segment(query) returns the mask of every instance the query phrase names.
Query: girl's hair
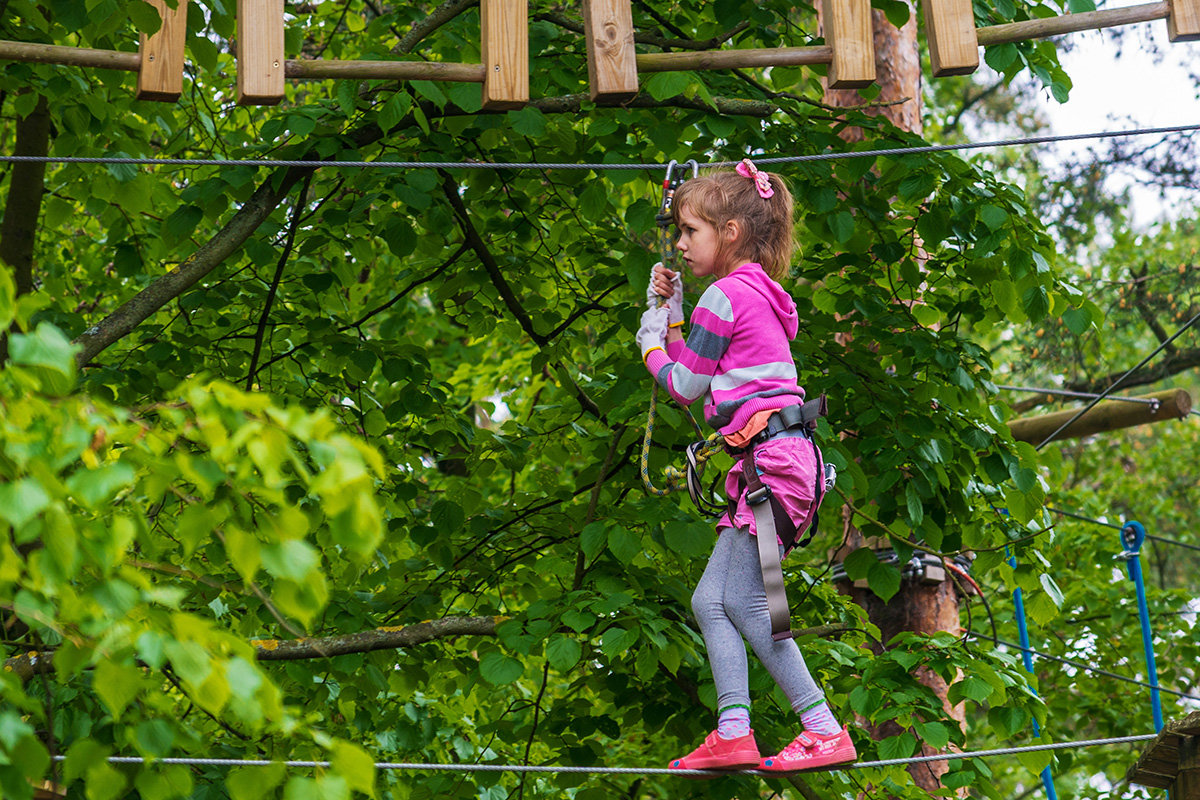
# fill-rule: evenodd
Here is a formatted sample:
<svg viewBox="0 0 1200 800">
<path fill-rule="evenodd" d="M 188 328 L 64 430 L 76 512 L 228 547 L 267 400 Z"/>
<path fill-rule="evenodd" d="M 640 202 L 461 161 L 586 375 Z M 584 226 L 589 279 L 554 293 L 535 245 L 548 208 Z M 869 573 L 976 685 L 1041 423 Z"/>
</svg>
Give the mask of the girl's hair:
<svg viewBox="0 0 1200 800">
<path fill-rule="evenodd" d="M 754 180 L 731 170 L 714 172 L 683 182 L 676 192 L 672 210 L 674 222 L 679 225 L 679 215 L 684 208 L 715 227 L 721 242 L 719 254 L 728 261 L 758 262 L 773 279 L 779 280 L 786 274 L 796 247 L 793 216 L 795 203 L 784 180 L 777 174 L 767 173 L 774 193 L 770 198 L 761 198 Z M 737 221 L 743 235 L 727 251 L 724 236 L 724 223 L 731 220 Z"/>
</svg>

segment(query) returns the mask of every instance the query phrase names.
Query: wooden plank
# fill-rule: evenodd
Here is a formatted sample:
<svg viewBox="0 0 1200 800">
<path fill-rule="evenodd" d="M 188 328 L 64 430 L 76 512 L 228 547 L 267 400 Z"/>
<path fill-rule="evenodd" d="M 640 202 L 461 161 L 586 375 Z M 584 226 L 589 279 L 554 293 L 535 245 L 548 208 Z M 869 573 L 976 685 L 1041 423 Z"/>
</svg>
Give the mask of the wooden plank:
<svg viewBox="0 0 1200 800">
<path fill-rule="evenodd" d="M 1073 14 L 1041 19 L 1035 19 L 984 27 L 977 30 L 978 43 L 983 46 L 1045 38 L 1063 34 L 1091 30 L 1095 30 L 1169 18 L 1170 14 L 1168 0 L 1160 0 L 1140 5 Z"/>
<path fill-rule="evenodd" d="M 0 61 L 12 61 L 121 70 L 135 72 L 139 71 L 141 66 L 141 57 L 138 53 L 80 48 L 69 46 L 9 41 L 0 41 Z"/>
<path fill-rule="evenodd" d="M 1152 741 L 1126 773 L 1126 781 L 1153 788 L 1171 789 L 1172 800 L 1200 800 L 1200 756 L 1196 753 L 1200 739 L 1200 712 L 1193 712 L 1186 717 L 1168 722 L 1157 738 Z M 1190 794 L 1181 794 L 1180 778 L 1183 786 Z"/>
<path fill-rule="evenodd" d="M 529 100 L 528 28 L 528 0 L 480 0 L 481 26 L 481 52 L 485 71 L 483 83 L 483 108 L 489 110 L 503 110 L 523 107 Z"/>
<path fill-rule="evenodd" d="M 827 45 L 819 46 L 770 48 L 640 54 L 636 55 L 637 70 L 643 73 L 658 72 L 807 65 L 830 64 L 833 58 L 833 50 Z"/>
<path fill-rule="evenodd" d="M 285 76 L 290 79 L 304 80 L 347 79 L 419 80 L 482 83 L 484 79 L 484 68 L 482 64 L 414 61 L 387 61 L 327 60 L 318 59 L 292 60 L 285 60 Z"/>
<path fill-rule="evenodd" d="M 1056 436 L 1055 441 L 1082 437 L 1103 432 L 1171 419 L 1179 419 L 1187 416 L 1192 409 L 1192 399 L 1188 392 L 1177 388 L 1139 397 L 1140 400 L 1157 401 L 1157 407 L 1146 403 L 1132 403 L 1114 400 L 1102 401 Z M 1067 410 L 1040 416 L 1013 420 L 1008 423 L 1014 439 L 1038 445 L 1076 414 L 1078 410 Z"/>
<path fill-rule="evenodd" d="M 972 0 L 922 0 L 922 8 L 925 19 L 926 31 L 933 75 L 940 77 L 973 73 L 979 66 L 979 48 L 974 20 Z"/>
<path fill-rule="evenodd" d="M 283 99 L 285 78 L 284 29 L 284 0 L 237 0 L 237 103 L 243 105 L 275 105 Z"/>
<path fill-rule="evenodd" d="M 1170 11 L 1167 21 L 1169 40 L 1173 42 L 1180 41 L 1193 41 L 1200 40 L 1200 0 L 1168 0 Z"/>
<path fill-rule="evenodd" d="M 1181 738 L 1178 762 L 1178 775 L 1171 791 L 1171 800 L 1200 800 L 1200 737 L 1194 736 L 1185 736 Z"/>
<path fill-rule="evenodd" d="M 187 23 L 187 0 L 177 0 L 175 8 L 170 8 L 164 0 L 147 0 L 160 14 L 162 24 L 156 33 L 150 35 L 142 34 L 139 47 L 140 65 L 137 88 L 138 99 L 172 102 L 179 100 L 182 89 Z"/>
<path fill-rule="evenodd" d="M 828 88 L 833 89 L 853 89 L 865 87 L 875 80 L 875 59 L 870 0 L 823 0 L 823 20 L 825 41 L 832 49 L 832 58 L 828 71 Z"/>
<path fill-rule="evenodd" d="M 630 0 L 584 0 L 583 9 L 588 61 L 590 96 L 594 102 L 620 103 L 631 98 L 638 93 L 638 72 L 635 60 L 635 41 Z"/>
</svg>

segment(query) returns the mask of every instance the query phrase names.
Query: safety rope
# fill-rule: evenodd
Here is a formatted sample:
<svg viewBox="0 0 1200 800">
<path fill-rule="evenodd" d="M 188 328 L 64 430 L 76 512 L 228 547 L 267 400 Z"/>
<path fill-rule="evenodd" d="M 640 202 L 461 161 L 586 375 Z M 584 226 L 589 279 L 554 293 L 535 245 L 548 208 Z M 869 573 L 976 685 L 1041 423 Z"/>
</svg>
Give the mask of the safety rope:
<svg viewBox="0 0 1200 800">
<path fill-rule="evenodd" d="M 724 771 L 638 767 L 583 767 L 556 765 L 471 764 L 399 762 L 375 762 L 374 767 L 379 770 L 443 771 L 448 772 L 502 772 L 509 773 L 666 775 L 683 776 L 748 775 L 777 776 L 756 770 Z M 1132 736 L 1051 743 L 965 752 L 950 752 L 933 755 L 857 762 L 832 768 L 828 771 L 878 768 L 913 764 L 1014 755 L 1040 751 L 1051 751 L 1142 742 L 1155 739 L 1156 733 Z M 142 764 L 227 767 L 280 766 L 292 768 L 329 768 L 332 764 L 328 761 L 241 759 L 111 756 L 106 759 L 109 764 Z M 67 756 L 55 755 L 54 761 L 64 761 Z"/>
<path fill-rule="evenodd" d="M 1047 506 L 1046 510 L 1056 514 L 1069 517 L 1101 526 L 1117 530 L 1122 530 L 1124 525 L 1115 524 L 1096 519 L 1072 512 Z M 1175 540 L 1147 533 L 1145 539 L 1164 544 L 1192 550 L 1200 551 L 1200 545 Z"/>
<path fill-rule="evenodd" d="M 1096 667 L 1082 662 L 1070 660 L 1028 647 L 1024 647 L 1020 644 L 975 631 L 967 631 L 968 636 L 993 642 L 1000 645 L 1025 651 L 1042 659 L 1066 665 L 1088 673 L 1108 677 L 1119 681 L 1146 688 L 1155 688 L 1150 683 Z M 1188 700 L 1200 701 L 1200 696 L 1164 687 L 1158 687 L 1159 691 Z"/>
<path fill-rule="evenodd" d="M 670 231 L 672 206 L 675 191 L 684 180 L 681 176 L 684 169 L 691 169 L 693 177 L 698 173 L 698 164 L 693 159 L 682 165 L 673 160 L 667 166 L 660 208 L 656 216 L 658 227 L 658 244 L 661 263 L 674 271 L 680 270 L 677 254 Z M 687 472 L 669 465 L 664 472 L 666 482 L 661 489 L 655 486 L 650 476 L 649 461 L 654 430 L 656 426 L 660 387 L 656 378 L 653 382 L 639 464 L 643 487 L 649 495 L 661 497 L 688 488 Z M 722 449 L 723 437 L 718 433 L 706 435 L 689 408 L 682 408 L 702 442 L 701 446 L 689 451 L 696 471 L 699 476 L 710 457 Z M 660 309 L 667 301 L 662 297 L 659 302 Z M 702 512 L 713 509 L 701 507 Z"/>
<path fill-rule="evenodd" d="M 203 166 L 235 167 L 240 166 L 259 167 L 417 169 L 571 170 L 578 169 L 599 171 L 618 170 L 661 170 L 665 165 L 661 163 L 611 163 L 444 161 L 341 161 L 294 159 L 211 159 L 0 155 L 0 162 L 19 163 L 78 164 L 105 164 L 161 167 L 166 166 L 198 167 Z M 755 157 L 756 164 L 776 164 L 896 156 L 1088 140 L 1190 132 L 1200 130 L 1200 124 L 1181 125 L 1003 139 L 952 144 L 883 148 L 855 151 L 828 152 L 795 156 Z M 737 161 L 714 161 L 703 165 L 707 167 L 726 167 L 736 165 Z"/>
</svg>

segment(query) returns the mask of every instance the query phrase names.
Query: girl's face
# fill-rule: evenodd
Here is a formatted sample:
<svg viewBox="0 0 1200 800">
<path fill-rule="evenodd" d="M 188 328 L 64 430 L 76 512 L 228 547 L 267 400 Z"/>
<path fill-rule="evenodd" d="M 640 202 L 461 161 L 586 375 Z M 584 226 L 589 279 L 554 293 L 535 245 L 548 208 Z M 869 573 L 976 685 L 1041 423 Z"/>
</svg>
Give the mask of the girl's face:
<svg viewBox="0 0 1200 800">
<path fill-rule="evenodd" d="M 723 260 L 720 256 L 721 242 L 718 232 L 713 225 L 696 215 L 685 206 L 679 209 L 678 218 L 679 238 L 677 246 L 681 256 L 696 277 L 704 277 L 715 274 L 720 278 L 723 274 Z"/>
</svg>

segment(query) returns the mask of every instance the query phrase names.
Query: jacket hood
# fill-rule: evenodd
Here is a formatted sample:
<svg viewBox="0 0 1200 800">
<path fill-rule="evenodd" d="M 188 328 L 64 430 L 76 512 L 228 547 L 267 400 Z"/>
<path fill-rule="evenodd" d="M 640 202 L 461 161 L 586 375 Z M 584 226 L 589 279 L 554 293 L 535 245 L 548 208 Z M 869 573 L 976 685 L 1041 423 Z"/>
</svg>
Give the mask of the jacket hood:
<svg viewBox="0 0 1200 800">
<path fill-rule="evenodd" d="M 757 263 L 745 263 L 726 276 L 725 280 L 736 280 L 762 296 L 779 320 L 789 340 L 794 339 L 798 332 L 798 317 L 797 308 L 793 299 L 776 281 L 769 277 L 761 265 Z"/>
</svg>

